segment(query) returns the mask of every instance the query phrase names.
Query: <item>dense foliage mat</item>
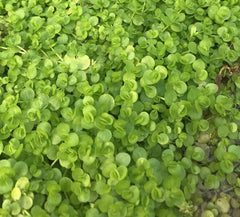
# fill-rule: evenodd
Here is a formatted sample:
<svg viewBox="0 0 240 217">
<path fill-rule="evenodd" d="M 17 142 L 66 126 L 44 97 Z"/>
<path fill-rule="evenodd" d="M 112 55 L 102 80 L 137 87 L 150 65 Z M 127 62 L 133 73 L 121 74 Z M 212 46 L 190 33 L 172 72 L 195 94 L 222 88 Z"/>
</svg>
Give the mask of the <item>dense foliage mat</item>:
<svg viewBox="0 0 240 217">
<path fill-rule="evenodd" d="M 0 0 L 0 180 L 0 216 L 69 217 L 177 217 L 194 215 L 197 206 L 203 202 L 206 192 L 218 192 L 226 185 L 236 197 L 240 197 L 240 179 L 236 176 L 239 171 L 240 147 L 238 143 L 240 136 L 238 127 L 240 119 L 239 107 L 240 83 L 238 59 L 240 55 L 240 0 L 232 0 L 65 0 Z M 206 216 L 217 216 L 221 209 L 205 212 Z"/>
</svg>

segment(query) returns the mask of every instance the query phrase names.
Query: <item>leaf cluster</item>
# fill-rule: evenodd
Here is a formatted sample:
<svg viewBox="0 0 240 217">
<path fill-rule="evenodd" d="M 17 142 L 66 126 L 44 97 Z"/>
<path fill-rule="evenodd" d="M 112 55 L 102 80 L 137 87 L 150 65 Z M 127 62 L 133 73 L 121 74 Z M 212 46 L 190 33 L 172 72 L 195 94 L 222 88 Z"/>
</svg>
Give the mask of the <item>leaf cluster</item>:
<svg viewBox="0 0 240 217">
<path fill-rule="evenodd" d="M 239 0 L 222 1 L 218 0 L 135 0 L 131 1 L 123 0 L 114 1 L 106 0 L 43 0 L 0 1 L 0 56 L 0 190 L 1 202 L 0 216 L 73 217 L 142 217 L 167 216 L 175 217 L 193 213 L 192 199 L 200 186 L 206 190 L 217 190 L 225 180 L 233 187 L 236 195 L 240 195 L 240 181 L 232 176 L 235 172 L 235 163 L 240 160 L 239 133 L 240 74 L 234 66 L 240 55 L 240 13 Z M 219 70 L 224 65 L 229 65 L 228 69 L 235 69 L 227 74 L 219 76 Z M 216 82 L 216 77 L 227 81 Z"/>
</svg>

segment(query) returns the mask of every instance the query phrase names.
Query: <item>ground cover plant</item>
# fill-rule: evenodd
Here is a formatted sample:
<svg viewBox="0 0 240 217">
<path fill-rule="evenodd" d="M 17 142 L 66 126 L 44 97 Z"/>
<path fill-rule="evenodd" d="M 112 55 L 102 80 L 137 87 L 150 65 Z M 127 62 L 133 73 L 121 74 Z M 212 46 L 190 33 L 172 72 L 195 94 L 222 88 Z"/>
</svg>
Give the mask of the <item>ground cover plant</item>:
<svg viewBox="0 0 240 217">
<path fill-rule="evenodd" d="M 81 0 L 0 0 L 0 205 L 0 216 L 35 217 L 169 217 L 198 216 L 208 217 L 221 216 L 238 216 L 240 191 L 239 164 L 240 156 L 239 135 L 240 71 L 239 61 L 240 51 L 240 0 L 234 0 Z"/>
</svg>

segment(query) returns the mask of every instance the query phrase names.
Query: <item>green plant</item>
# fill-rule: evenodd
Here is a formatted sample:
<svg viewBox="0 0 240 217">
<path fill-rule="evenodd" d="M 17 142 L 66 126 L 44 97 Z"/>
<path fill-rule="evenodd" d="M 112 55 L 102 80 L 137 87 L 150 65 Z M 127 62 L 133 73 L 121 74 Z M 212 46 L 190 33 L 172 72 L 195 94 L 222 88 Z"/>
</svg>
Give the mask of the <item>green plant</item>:
<svg viewBox="0 0 240 217">
<path fill-rule="evenodd" d="M 235 142 L 240 139 L 239 132 L 240 74 L 239 67 L 240 46 L 239 23 L 240 13 L 239 0 L 220 1 L 216 0 L 136 0 L 132 1 L 122 0 L 115 1 L 105 0 L 43 0 L 0 1 L 0 100 L 0 190 L 1 216 L 58 216 L 117 217 L 192 216 L 196 209 L 192 200 L 202 182 L 205 190 L 217 190 L 226 179 L 238 197 L 240 187 L 239 180 L 234 182 L 231 175 L 239 167 L 235 166 L 240 157 L 239 145 Z M 212 211 L 206 210 L 203 215 L 213 215 Z"/>
</svg>

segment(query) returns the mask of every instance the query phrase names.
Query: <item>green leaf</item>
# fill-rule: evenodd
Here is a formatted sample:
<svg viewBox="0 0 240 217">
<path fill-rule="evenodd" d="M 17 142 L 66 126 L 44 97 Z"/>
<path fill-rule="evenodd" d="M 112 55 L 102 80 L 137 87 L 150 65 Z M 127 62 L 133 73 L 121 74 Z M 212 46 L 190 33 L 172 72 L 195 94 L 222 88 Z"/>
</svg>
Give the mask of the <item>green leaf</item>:
<svg viewBox="0 0 240 217">
<path fill-rule="evenodd" d="M 174 81 L 173 87 L 175 91 L 179 94 L 184 94 L 187 90 L 187 85 L 182 81 L 176 81 L 175 83 Z"/>
<path fill-rule="evenodd" d="M 232 162 L 229 160 L 224 160 L 220 162 L 220 167 L 223 172 L 227 174 L 228 174 L 232 173 L 234 168 Z"/>
<path fill-rule="evenodd" d="M 78 200 L 81 202 L 86 203 L 84 202 L 89 202 L 91 195 L 90 194 L 90 190 L 88 188 L 84 188 L 78 196 Z"/>
<path fill-rule="evenodd" d="M 230 18 L 231 14 L 231 12 L 228 7 L 224 6 L 223 6 L 219 8 L 215 16 L 215 21 L 220 24 L 221 24 L 226 20 Z"/>
<path fill-rule="evenodd" d="M 117 154 L 116 157 L 116 162 L 121 165 L 126 166 L 126 167 L 130 164 L 131 158 L 129 154 L 124 152 L 121 152 Z"/>
<path fill-rule="evenodd" d="M 73 112 L 71 108 L 64 108 L 61 110 L 61 114 L 63 118 L 67 121 L 71 121 L 73 118 Z"/>
<path fill-rule="evenodd" d="M 99 131 L 97 135 L 97 139 L 98 137 L 101 141 L 106 142 L 111 140 L 112 136 L 112 134 L 110 130 L 106 129 L 105 130 Z"/>
<path fill-rule="evenodd" d="M 107 194 L 111 191 L 111 187 L 104 182 L 102 181 L 98 181 L 94 187 L 94 189 L 98 194 L 103 195 Z"/>
<path fill-rule="evenodd" d="M 199 130 L 203 132 L 208 130 L 209 128 L 209 122 L 206 120 L 203 119 L 199 121 L 199 126 L 198 124 Z"/>
<path fill-rule="evenodd" d="M 167 70 L 164 66 L 159 65 L 155 67 L 155 70 L 160 73 L 161 77 L 161 79 L 166 79 L 167 75 L 168 75 L 168 71 Z"/>
<path fill-rule="evenodd" d="M 110 208 L 113 204 L 114 203 L 114 199 L 111 195 L 105 194 L 100 197 L 102 198 L 97 201 L 97 205 L 99 208 L 101 212 L 106 213 L 107 213 Z"/>
<path fill-rule="evenodd" d="M 227 110 L 231 110 L 233 103 L 232 99 L 226 96 L 222 95 L 218 95 L 216 99 L 216 102 L 215 107 L 218 113 L 219 112 L 221 114 L 225 115 L 225 111 Z"/>
<path fill-rule="evenodd" d="M 190 54 L 186 54 L 182 56 L 181 55 L 180 62 L 185 65 L 186 64 L 191 64 L 195 61 L 196 57 L 192 54 L 188 53 Z"/>
<path fill-rule="evenodd" d="M 21 191 L 18 187 L 14 187 L 12 191 L 11 192 L 11 196 L 14 201 L 19 200 L 21 197 Z"/>
<path fill-rule="evenodd" d="M 165 199 L 167 206 L 171 207 L 176 206 L 180 207 L 185 201 L 185 198 L 183 193 L 180 189 L 176 188 L 172 188 L 170 191 L 166 191 L 165 194 Z"/>
<path fill-rule="evenodd" d="M 32 207 L 31 212 L 32 216 L 41 217 L 47 217 L 48 215 L 46 211 L 39 206 L 37 205 L 36 205 Z"/>
<path fill-rule="evenodd" d="M 48 196 L 46 203 L 50 206 L 58 206 L 60 203 L 62 199 L 62 197 L 60 193 L 50 193 Z"/>
<path fill-rule="evenodd" d="M 198 49 L 201 54 L 205 56 L 209 56 L 209 52 L 212 45 L 212 40 L 210 38 L 206 38 L 206 39 L 201 40 L 198 46 Z"/>
<path fill-rule="evenodd" d="M 136 126 L 138 124 L 144 126 L 148 124 L 150 119 L 149 116 L 150 115 L 146 112 L 142 112 L 136 117 L 135 122 Z"/>
<path fill-rule="evenodd" d="M 217 132 L 219 137 L 221 137 L 225 138 L 229 133 L 229 129 L 226 125 L 222 125 L 218 127 Z"/>
<path fill-rule="evenodd" d="M 13 168 L 15 171 L 15 177 L 18 178 L 26 176 L 28 172 L 28 166 L 25 162 L 21 161 L 18 161 L 13 167 Z"/>
<path fill-rule="evenodd" d="M 89 21 L 92 26 L 96 26 L 98 23 L 99 22 L 98 17 L 94 16 L 93 16 L 89 18 Z"/>
<path fill-rule="evenodd" d="M 144 59 L 143 57 L 141 62 L 145 64 L 145 65 L 151 69 L 153 69 L 155 65 L 155 60 L 150 56 L 145 56 Z"/>
<path fill-rule="evenodd" d="M 234 79 L 234 82 L 237 88 L 240 88 L 240 77 L 239 75 L 236 79 L 235 81 Z"/>
<path fill-rule="evenodd" d="M 177 99 L 177 95 L 175 91 L 173 90 L 171 90 L 167 89 L 164 95 L 164 98 L 167 105 L 169 105 L 173 104 L 173 101 L 174 103 Z"/>
<path fill-rule="evenodd" d="M 156 183 L 152 180 L 147 181 L 144 185 L 144 189 L 146 193 L 151 193 L 154 188 L 157 187 L 157 183 Z"/>
<path fill-rule="evenodd" d="M 180 23 L 172 23 L 174 24 L 170 24 L 172 25 L 170 26 L 173 31 L 176 32 L 181 32 L 183 28 L 183 25 Z"/>
<path fill-rule="evenodd" d="M 123 199 L 124 199 L 131 203 L 135 203 L 134 204 L 138 202 L 139 200 L 140 192 L 138 188 L 139 187 L 132 185 L 134 186 L 130 186 L 127 190 L 123 191 L 121 195 Z"/>
<path fill-rule="evenodd" d="M 76 63 L 78 66 L 80 70 L 87 70 L 85 69 L 89 68 L 90 64 L 90 60 L 88 56 L 86 55 L 79 57 L 76 59 Z"/>
<path fill-rule="evenodd" d="M 111 204 L 113 205 L 109 207 L 108 212 L 108 216 L 111 217 L 125 217 L 127 213 L 127 209 L 125 205 L 124 207 L 124 204 L 120 202 L 116 202 L 118 203 Z"/>
<path fill-rule="evenodd" d="M 124 180 L 119 181 L 116 185 L 114 189 L 115 189 L 118 194 L 121 195 L 121 193 L 125 190 L 127 190 L 130 186 L 130 182 L 128 180 L 124 179 Z"/>
<path fill-rule="evenodd" d="M 100 129 L 104 129 L 106 126 L 114 124 L 113 123 L 113 118 L 110 114 L 106 113 L 102 113 L 101 115 L 96 117 L 95 122 L 96 127 L 98 127 Z"/>
<path fill-rule="evenodd" d="M 208 77 L 208 72 L 207 71 L 203 69 L 204 70 L 197 71 L 195 75 L 196 79 L 200 80 L 201 81 L 205 81 Z"/>
<path fill-rule="evenodd" d="M 97 113 L 97 111 L 95 107 L 91 105 L 86 105 L 85 107 L 84 105 L 83 111 L 84 121 L 85 119 L 86 123 L 90 123 L 94 121 L 96 113 Z"/>
<path fill-rule="evenodd" d="M 169 139 L 168 135 L 164 133 L 160 133 L 157 138 L 159 144 L 164 145 L 168 144 L 169 143 Z"/>
<path fill-rule="evenodd" d="M 240 160 L 240 146 L 234 145 L 230 145 L 228 148 L 228 152 L 235 154 Z"/>
<path fill-rule="evenodd" d="M 28 87 L 26 88 L 24 88 L 20 93 L 20 99 L 22 99 L 24 101 L 29 101 L 33 100 L 34 96 L 35 98 L 35 93 L 33 89 Z"/>
<path fill-rule="evenodd" d="M 206 177 L 204 181 L 204 186 L 208 189 L 218 189 L 220 185 L 220 183 L 217 176 L 215 175 L 210 175 Z"/>
<path fill-rule="evenodd" d="M 145 149 L 141 147 L 138 147 L 134 149 L 132 154 L 132 158 L 135 162 L 140 158 L 147 158 L 147 153 Z"/>
<path fill-rule="evenodd" d="M 62 191 L 65 192 L 70 192 L 71 191 L 71 187 L 72 181 L 70 178 L 66 177 L 63 177 L 61 178 L 59 183 Z"/>
<path fill-rule="evenodd" d="M 186 174 L 185 170 L 182 165 L 181 165 L 176 162 L 172 161 L 173 162 L 169 162 L 168 165 L 168 171 L 171 175 L 180 177 L 181 181 L 182 180 L 185 178 Z"/>
<path fill-rule="evenodd" d="M 4 194 L 10 192 L 12 190 L 13 186 L 13 180 L 9 178 L 7 178 L 5 179 L 0 181 L 0 194 Z M 1 168 L 0 170 L 2 170 Z"/>
<path fill-rule="evenodd" d="M 160 80 L 161 76 L 160 72 L 159 72 L 156 70 L 146 70 L 143 75 L 143 78 L 141 80 L 141 86 L 150 85 L 154 84 L 158 82 Z"/>
<path fill-rule="evenodd" d="M 115 101 L 113 97 L 109 94 L 104 94 L 100 96 L 98 102 L 97 106 L 99 110 L 99 112 L 106 112 L 110 111 L 114 108 L 115 104 Z"/>
<path fill-rule="evenodd" d="M 207 167 L 202 167 L 200 172 L 200 176 L 203 180 L 204 179 L 209 175 L 211 174 L 211 170 Z"/>
<path fill-rule="evenodd" d="M 56 82 L 56 84 L 58 87 L 63 89 L 67 87 L 68 83 L 68 75 L 66 73 L 62 73 L 58 75 Z"/>
<path fill-rule="evenodd" d="M 198 104 L 203 108 L 208 108 L 209 107 L 211 102 L 210 101 L 209 97 L 202 95 L 203 96 L 199 96 L 197 100 Z"/>
<path fill-rule="evenodd" d="M 76 168 L 72 171 L 72 175 L 73 179 L 82 183 L 84 187 L 86 187 L 90 186 L 90 176 L 88 174 L 84 173 L 84 171 L 80 168 Z"/>
<path fill-rule="evenodd" d="M 66 123 L 60 123 L 57 125 L 56 132 L 57 132 L 59 136 L 64 136 L 68 135 L 68 134 L 70 130 L 70 126 Z"/>
<path fill-rule="evenodd" d="M 67 138 L 66 140 L 66 144 L 67 144 L 72 147 L 75 146 L 77 146 L 79 143 L 79 138 L 77 134 L 75 133 L 70 133 Z"/>
<path fill-rule="evenodd" d="M 144 22 L 144 18 L 143 17 L 139 15 L 135 15 L 133 18 L 133 24 L 137 26 L 141 26 Z"/>
<path fill-rule="evenodd" d="M 200 71 L 204 69 L 205 69 L 206 64 L 204 62 L 202 59 L 198 59 L 193 62 L 193 67 L 196 71 Z"/>
<path fill-rule="evenodd" d="M 162 154 L 162 159 L 165 164 L 168 165 L 168 163 L 172 162 L 174 158 L 174 154 L 172 150 L 171 149 L 167 149 L 163 151 Z"/>
<path fill-rule="evenodd" d="M 177 119 L 177 118 L 186 116 L 188 112 L 188 104 L 185 102 L 177 102 L 179 103 L 174 103 L 170 106 L 170 110 L 169 111 L 170 115 L 173 119 Z"/>
<path fill-rule="evenodd" d="M 231 35 L 228 31 L 228 28 L 223 26 L 224 27 L 219 27 L 217 31 L 218 35 L 224 40 L 222 41 L 228 42 L 232 40 L 232 36 Z"/>
<path fill-rule="evenodd" d="M 146 34 L 147 38 L 157 38 L 159 34 L 159 32 L 157 30 L 151 29 L 147 31 Z"/>
<path fill-rule="evenodd" d="M 162 208 L 158 210 L 158 216 L 175 217 L 176 217 L 176 215 L 173 210 L 172 208 Z"/>
<path fill-rule="evenodd" d="M 213 94 L 217 93 L 218 89 L 218 86 L 216 84 L 212 83 L 208 83 L 206 86 L 206 90 L 208 91 L 209 95 L 212 94 Z"/>
<path fill-rule="evenodd" d="M 200 162 L 204 160 L 205 156 L 205 153 L 203 149 L 199 147 L 194 147 L 192 155 L 192 159 Z"/>
<path fill-rule="evenodd" d="M 33 64 L 31 64 L 30 66 L 29 64 L 26 75 L 28 79 L 34 79 L 37 75 L 37 70 L 35 65 Z"/>
<path fill-rule="evenodd" d="M 238 57 L 238 53 L 236 51 L 232 50 L 228 50 L 227 53 L 227 55 L 226 56 L 228 61 L 233 62 L 237 61 Z"/>
<path fill-rule="evenodd" d="M 22 208 L 27 210 L 31 208 L 33 204 L 33 201 L 31 197 L 24 195 L 23 195 L 20 200 L 19 202 L 21 207 L 22 207 Z"/>
<path fill-rule="evenodd" d="M 124 179 L 126 177 L 127 173 L 127 169 L 126 167 L 121 165 L 122 166 L 120 166 L 116 169 L 111 170 L 110 175 L 110 180 L 114 182 L 112 183 L 115 183 L 115 181 L 120 181 Z"/>
<path fill-rule="evenodd" d="M 144 90 L 147 97 L 152 98 L 153 98 L 157 95 L 157 91 L 156 87 L 152 86 L 144 86 Z"/>
</svg>

